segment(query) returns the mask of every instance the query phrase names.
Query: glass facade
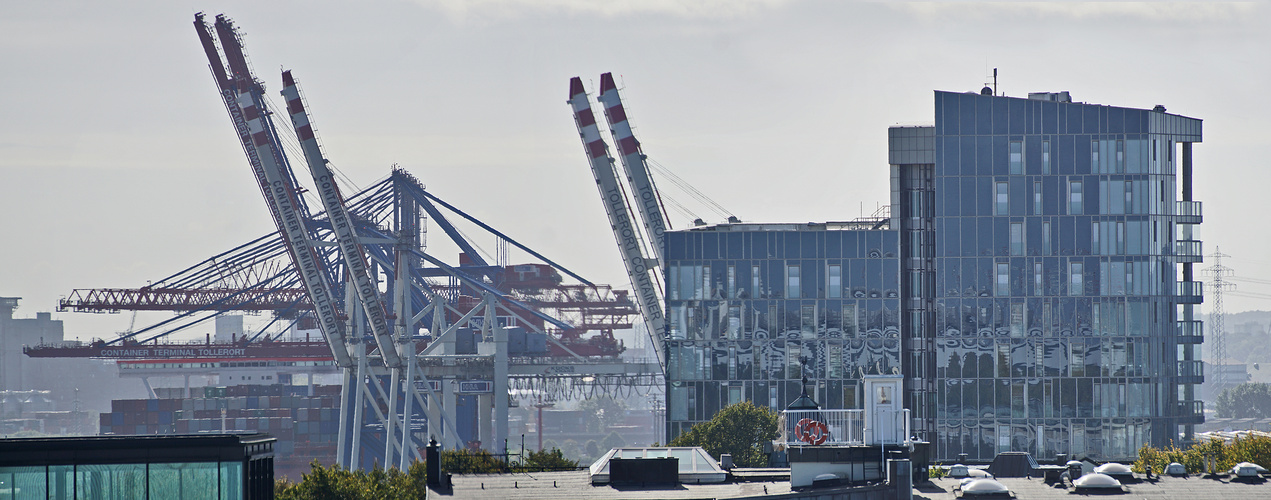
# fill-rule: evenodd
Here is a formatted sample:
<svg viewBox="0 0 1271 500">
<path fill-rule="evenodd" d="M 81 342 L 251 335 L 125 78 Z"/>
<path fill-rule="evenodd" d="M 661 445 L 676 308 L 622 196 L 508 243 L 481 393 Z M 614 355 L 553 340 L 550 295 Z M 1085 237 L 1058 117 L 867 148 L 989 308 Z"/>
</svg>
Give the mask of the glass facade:
<svg viewBox="0 0 1271 500">
<path fill-rule="evenodd" d="M 1198 354 L 1201 327 L 1193 308 L 1203 300 L 1191 266 L 1203 255 L 1192 228 L 1201 222 L 1200 203 L 1192 199 L 1192 144 L 1201 141 L 1201 120 L 1147 110 L 1074 103 L 1063 93 L 1016 98 L 968 93 L 935 92 L 935 126 L 889 128 L 891 215 L 878 224 L 726 224 L 667 233 L 665 276 L 668 318 L 668 437 L 674 437 L 728 404 L 746 399 L 778 410 L 799 395 L 799 377 L 806 374 L 816 387 L 815 398 L 827 408 L 857 408 L 860 374 L 904 373 L 904 404 L 914 412 L 913 432 L 935 444 L 936 459 L 989 459 L 1003 451 L 1025 451 L 1042 458 L 1061 453 L 1103 459 L 1132 458 L 1142 444 L 1184 443 L 1204 417 L 1194 387 L 1203 381 Z"/>
<path fill-rule="evenodd" d="M 799 224 L 730 224 L 667 232 L 664 277 L 667 298 L 668 432 L 671 438 L 704 421 L 728 404 L 746 401 L 779 410 L 800 394 L 800 378 L 806 375 L 815 391 L 814 398 L 826 408 L 859 408 L 861 374 L 899 373 L 901 369 L 900 324 L 899 233 L 889 229 L 887 218 L 853 223 Z"/>
<path fill-rule="evenodd" d="M 100 436 L 8 439 L 0 440 L 0 499 L 54 499 L 61 500 L 152 499 L 251 500 L 261 498 L 273 498 L 273 438 L 262 434 L 200 434 L 194 435 L 140 436 Z"/>
<path fill-rule="evenodd" d="M 1199 373 L 1182 373 L 1196 357 L 1195 344 L 1178 339 L 1179 322 L 1192 319 L 1192 306 L 1200 296 L 1180 298 L 1178 282 L 1190 282 L 1191 265 L 1175 253 L 1177 241 L 1190 240 L 1192 219 L 1182 220 L 1175 212 L 1190 199 L 1190 146 L 1200 140 L 1200 121 L 1154 111 L 1032 99 L 936 92 L 936 126 L 892 129 L 893 214 L 908 234 L 923 235 L 901 241 L 932 241 L 932 248 L 915 247 L 902 266 L 905 276 L 932 276 L 933 290 L 906 294 L 904 318 L 933 319 L 930 325 L 905 325 L 914 345 L 931 342 L 931 358 L 905 370 L 913 376 L 909 403 L 942 460 L 964 453 L 975 459 L 990 459 L 1002 451 L 1028 451 L 1041 458 L 1063 453 L 1108 459 L 1133 457 L 1141 444 L 1179 442 L 1178 428 L 1200 422 L 1192 400 Z M 1185 174 L 1180 167 L 1180 146 L 1186 153 Z M 924 151 L 901 159 L 903 150 Z"/>
</svg>

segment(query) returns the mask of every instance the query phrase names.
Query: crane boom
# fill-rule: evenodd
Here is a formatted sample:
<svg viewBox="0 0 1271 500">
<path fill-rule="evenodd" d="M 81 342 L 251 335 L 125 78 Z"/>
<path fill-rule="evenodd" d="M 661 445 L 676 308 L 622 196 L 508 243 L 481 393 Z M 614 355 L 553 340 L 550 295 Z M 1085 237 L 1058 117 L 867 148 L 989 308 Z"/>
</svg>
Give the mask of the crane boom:
<svg viewBox="0 0 1271 500">
<path fill-rule="evenodd" d="M 635 206 L 644 222 L 645 230 L 659 263 L 665 262 L 664 249 L 664 236 L 667 226 L 656 187 L 650 175 L 639 143 L 634 136 L 623 105 L 611 73 L 603 73 L 601 77 L 599 101 L 604 107 L 604 112 L 615 144 L 629 184 L 633 189 L 636 200 Z"/>
<path fill-rule="evenodd" d="M 348 351 L 343 324 L 339 319 L 335 302 L 322 264 L 309 240 L 305 220 L 292 177 L 284 172 L 282 165 L 285 160 L 264 103 L 264 87 L 251 75 L 236 31 L 229 19 L 218 14 L 214 26 L 219 36 L 215 38 L 199 12 L 195 17 L 195 25 L 226 107 L 257 180 L 301 280 L 314 306 L 320 329 L 327 340 L 337 364 L 342 367 L 356 366 Z M 217 51 L 215 39 L 220 41 L 230 70 L 227 74 Z"/>
<path fill-rule="evenodd" d="M 355 292 L 365 311 L 372 332 L 387 366 L 397 369 L 405 365 L 397 351 L 392 333 L 386 318 L 386 310 L 377 285 L 370 274 L 365 251 L 358 239 L 346 205 L 324 157 L 291 72 L 287 70 L 282 72 L 283 86 L 281 93 L 287 101 L 286 105 L 318 193 L 326 212 L 337 241 L 339 251 L 353 282 Z"/>
<path fill-rule="evenodd" d="M 621 253 L 625 267 L 635 292 L 636 298 L 660 361 L 663 355 L 663 340 L 665 332 L 665 319 L 662 308 L 661 293 L 650 274 L 649 259 L 644 255 L 638 229 L 633 226 L 628 203 L 614 171 L 613 160 L 609 157 L 608 148 L 601 136 L 587 95 L 580 78 L 575 77 L 570 80 L 570 103 L 575 121 L 607 214 Z"/>
</svg>

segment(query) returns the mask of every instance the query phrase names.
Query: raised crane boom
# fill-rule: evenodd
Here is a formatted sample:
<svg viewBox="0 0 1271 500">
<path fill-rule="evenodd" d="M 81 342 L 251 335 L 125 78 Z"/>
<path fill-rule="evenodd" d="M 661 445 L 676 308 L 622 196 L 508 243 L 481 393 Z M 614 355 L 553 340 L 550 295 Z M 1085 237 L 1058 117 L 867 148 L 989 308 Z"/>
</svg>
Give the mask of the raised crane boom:
<svg viewBox="0 0 1271 500">
<path fill-rule="evenodd" d="M 634 136 L 611 73 L 603 73 L 601 77 L 599 101 L 603 106 L 609 129 L 620 155 L 620 159 L 636 200 L 635 205 L 643 220 L 646 233 L 659 263 L 665 262 L 664 249 L 664 233 L 667 228 L 667 222 L 663 212 L 659 195 L 650 175 L 639 143 Z"/>
<path fill-rule="evenodd" d="M 580 78 L 575 77 L 570 80 L 570 104 L 574 114 L 574 118 L 606 211 L 642 314 L 651 337 L 658 357 L 662 359 L 665 319 L 662 308 L 661 293 L 650 274 L 649 259 L 644 255 L 638 229 L 632 225 L 629 205 L 615 173 L 612 160 L 609 156 L 608 147 L 601 136 L 587 95 Z"/>
<path fill-rule="evenodd" d="M 320 329 L 327 340 L 337 364 L 342 367 L 357 366 L 348 351 L 343 322 L 339 318 L 324 267 L 309 239 L 306 219 L 293 178 L 283 168 L 284 157 L 264 103 L 264 89 L 260 82 L 251 75 L 238 34 L 230 20 L 222 15 L 217 16 L 214 26 L 219 36 L 214 37 L 202 14 L 197 13 L 194 24 L 212 68 L 213 74 L 236 131 L 295 267 L 314 307 Z M 229 69 L 228 74 L 215 45 L 219 38 Z"/>
<path fill-rule="evenodd" d="M 358 239 L 346 206 L 332 174 L 322 153 L 292 74 L 288 69 L 282 73 L 284 85 L 281 93 L 287 101 L 286 105 L 317 190 L 326 212 L 337 241 L 339 251 L 353 282 L 355 292 L 365 311 L 372 332 L 386 365 L 392 368 L 401 368 L 404 363 L 396 348 L 391 330 L 386 319 L 387 314 L 377 286 L 370 274 L 365 251 Z"/>
</svg>

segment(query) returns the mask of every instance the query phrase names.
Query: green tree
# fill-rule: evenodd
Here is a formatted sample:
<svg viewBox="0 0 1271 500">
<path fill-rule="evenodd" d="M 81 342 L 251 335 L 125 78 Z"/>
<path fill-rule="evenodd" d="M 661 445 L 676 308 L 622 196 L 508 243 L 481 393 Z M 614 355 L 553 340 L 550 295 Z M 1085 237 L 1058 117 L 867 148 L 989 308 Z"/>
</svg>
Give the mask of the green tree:
<svg viewBox="0 0 1271 500">
<path fill-rule="evenodd" d="M 779 414 L 769 409 L 746 401 L 725 407 L 709 421 L 697 424 L 671 441 L 670 446 L 700 446 L 717 459 L 723 453 L 730 453 L 735 464 L 742 467 L 762 467 L 767 465 L 767 460 L 762 451 L 762 444 L 776 438 L 778 434 Z"/>
<path fill-rule="evenodd" d="M 423 462 L 413 462 L 405 472 L 392 468 L 385 470 L 377 467 L 371 471 L 347 470 L 336 464 L 328 468 L 315 461 L 311 465 L 311 472 L 303 475 L 300 483 L 294 483 L 284 480 L 277 481 L 275 485 L 275 498 L 279 500 L 324 500 L 328 499 L 373 500 L 387 499 L 396 500 L 417 500 L 424 499 L 426 494 L 426 469 Z"/>
<path fill-rule="evenodd" d="M 525 468 L 532 471 L 573 470 L 579 468 L 579 462 L 565 458 L 564 453 L 559 449 L 554 448 L 538 452 L 532 451 L 526 452 Z"/>
<path fill-rule="evenodd" d="M 1226 389 L 1218 396 L 1215 410 L 1218 418 L 1266 418 L 1271 417 L 1271 384 L 1261 383 L 1246 383 Z"/>
<path fill-rule="evenodd" d="M 560 448 L 560 446 L 556 441 L 549 439 L 543 441 L 542 450 L 544 451 L 553 449 Z"/>
<path fill-rule="evenodd" d="M 594 440 L 588 440 L 585 445 L 584 449 L 587 457 L 594 460 L 596 458 L 602 453 L 599 443 Z"/>
<path fill-rule="evenodd" d="M 600 433 L 605 431 L 609 426 L 621 424 L 625 418 L 625 405 L 609 396 L 597 396 L 585 400 L 579 403 L 578 408 L 585 416 L 585 425 L 588 432 Z"/>
<path fill-rule="evenodd" d="M 611 431 L 600 443 L 603 449 L 602 452 L 606 452 L 611 449 L 618 448 L 625 446 L 625 440 L 615 431 Z"/>
<path fill-rule="evenodd" d="M 462 449 L 458 450 L 441 450 L 441 457 L 443 470 L 455 474 L 483 474 L 508 472 L 509 468 L 503 459 L 495 457 L 489 452 L 485 450 L 475 450 Z"/>
</svg>

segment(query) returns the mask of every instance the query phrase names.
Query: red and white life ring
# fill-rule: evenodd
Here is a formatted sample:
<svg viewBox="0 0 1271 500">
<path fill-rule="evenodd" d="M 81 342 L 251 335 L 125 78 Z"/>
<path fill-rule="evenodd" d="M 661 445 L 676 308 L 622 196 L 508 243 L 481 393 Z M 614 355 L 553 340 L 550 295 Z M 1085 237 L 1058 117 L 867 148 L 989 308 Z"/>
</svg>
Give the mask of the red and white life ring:
<svg viewBox="0 0 1271 500">
<path fill-rule="evenodd" d="M 809 418 L 803 418 L 796 425 L 795 432 L 796 436 L 802 441 L 814 445 L 819 445 L 823 443 L 827 440 L 829 435 L 828 428 L 825 423 L 813 420 Z"/>
</svg>

